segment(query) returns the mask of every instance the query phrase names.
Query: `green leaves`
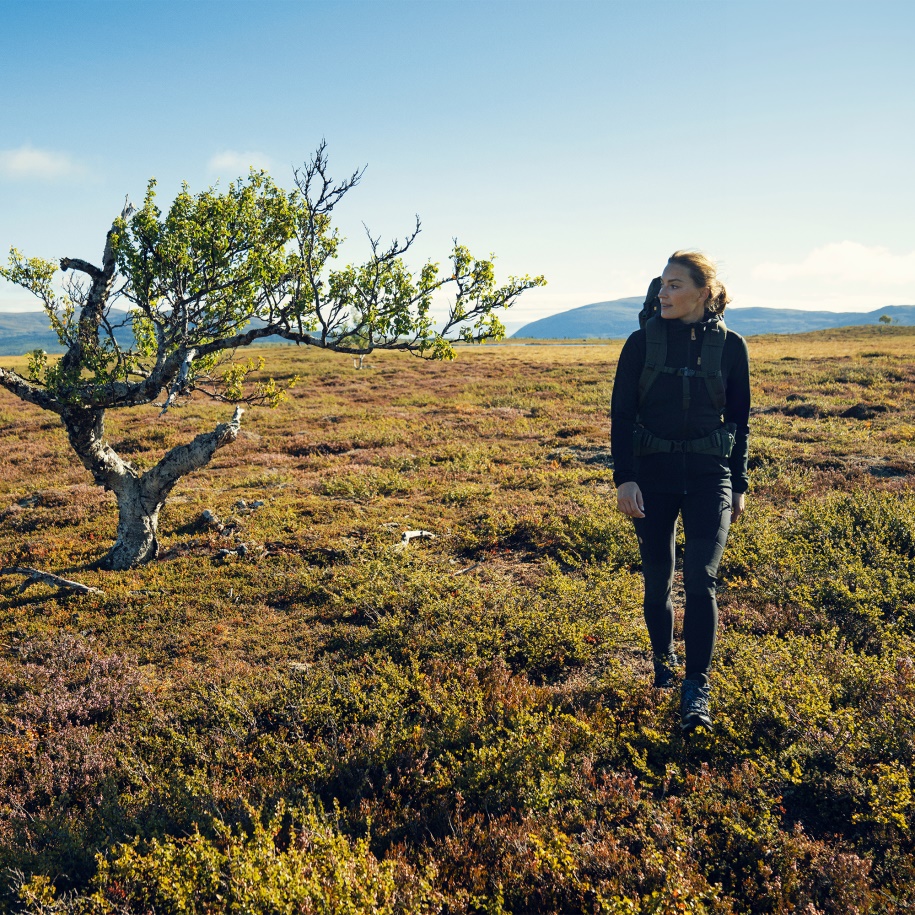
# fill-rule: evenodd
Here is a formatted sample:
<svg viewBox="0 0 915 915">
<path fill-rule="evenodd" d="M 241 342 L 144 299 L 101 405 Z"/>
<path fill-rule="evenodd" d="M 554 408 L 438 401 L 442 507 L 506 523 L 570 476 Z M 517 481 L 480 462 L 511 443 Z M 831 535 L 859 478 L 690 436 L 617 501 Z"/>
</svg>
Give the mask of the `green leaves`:
<svg viewBox="0 0 915 915">
<path fill-rule="evenodd" d="M 102 269 L 80 260 L 63 259 L 61 267 L 86 274 L 92 281 L 87 289 L 71 278 L 67 296 L 54 292 L 55 264 L 11 251 L 10 264 L 0 275 L 30 290 L 43 301 L 51 322 L 68 351 L 58 378 L 36 366 L 34 377 L 69 403 L 83 402 L 99 407 L 132 406 L 153 401 L 165 390 L 189 393 L 196 389 L 230 401 L 279 403 L 281 392 L 271 380 L 246 384 L 250 370 L 242 363 L 213 375 L 224 354 L 272 335 L 337 351 L 365 355 L 377 348 L 398 349 L 439 360 L 454 359 L 454 343 L 502 338 L 506 329 L 494 312 L 510 306 L 524 290 L 545 284 L 542 277 L 511 277 L 505 285 L 497 286 L 492 258 L 476 259 L 465 246 L 454 243 L 450 275 L 441 275 L 438 263 L 428 262 L 415 272 L 404 259 L 420 230 L 419 222 L 403 241 L 394 240 L 386 247 L 371 238 L 372 254 L 365 263 L 335 266 L 343 241 L 333 224 L 333 209 L 362 176 L 360 171 L 338 184 L 328 177 L 324 144 L 296 175 L 296 188 L 287 193 L 264 172 L 252 169 L 246 179 L 193 194 L 185 183 L 166 211 L 158 206 L 156 179 L 149 180 L 142 206 L 128 219 L 117 217 L 108 234 Z M 130 303 L 128 323 L 134 340 L 116 332 L 113 307 L 120 296 Z M 450 286 L 455 294 L 445 319 L 434 320 L 434 296 Z"/>
<path fill-rule="evenodd" d="M 287 273 L 286 246 L 292 237 L 294 215 L 290 199 L 265 173 L 252 171 L 245 183 L 231 184 L 224 194 L 213 188 L 192 196 L 185 184 L 163 220 L 155 201 L 155 183 L 151 180 L 143 206 L 116 236 L 117 266 L 127 280 L 127 295 L 147 317 L 164 327 L 172 343 L 216 341 L 244 326 L 262 308 L 265 296 L 281 287 Z"/>
<path fill-rule="evenodd" d="M 27 377 L 31 381 L 43 384 L 45 381 L 47 373 L 47 354 L 42 349 L 36 349 L 31 352 L 28 357 L 28 364 Z"/>
<path fill-rule="evenodd" d="M 0 276 L 30 291 L 49 305 L 55 302 L 55 294 L 52 287 L 52 281 L 57 270 L 57 266 L 51 262 L 38 258 L 27 258 L 13 246 L 10 250 L 8 267 L 0 267 Z"/>
</svg>

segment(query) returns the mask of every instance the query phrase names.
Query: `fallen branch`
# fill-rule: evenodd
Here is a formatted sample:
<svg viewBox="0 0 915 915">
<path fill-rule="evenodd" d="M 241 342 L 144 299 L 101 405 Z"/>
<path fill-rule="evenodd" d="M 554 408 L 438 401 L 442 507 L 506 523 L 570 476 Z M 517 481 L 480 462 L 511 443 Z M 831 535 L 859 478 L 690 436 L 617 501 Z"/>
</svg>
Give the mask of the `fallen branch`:
<svg viewBox="0 0 915 915">
<path fill-rule="evenodd" d="M 402 534 L 401 542 L 397 545 L 396 549 L 403 549 L 414 539 L 437 539 L 437 535 L 431 532 L 423 530 L 407 530 Z"/>
<path fill-rule="evenodd" d="M 452 573 L 452 577 L 456 577 L 468 573 L 481 566 L 483 562 L 477 562 L 462 569 L 456 571 Z"/>
<path fill-rule="evenodd" d="M 24 592 L 28 587 L 37 582 L 42 582 L 46 584 L 83 593 L 103 594 L 102 590 L 49 573 L 27 567 L 14 566 L 0 569 L 0 576 L 10 574 L 18 574 L 27 576 L 27 580 L 20 586 L 20 592 Z"/>
</svg>

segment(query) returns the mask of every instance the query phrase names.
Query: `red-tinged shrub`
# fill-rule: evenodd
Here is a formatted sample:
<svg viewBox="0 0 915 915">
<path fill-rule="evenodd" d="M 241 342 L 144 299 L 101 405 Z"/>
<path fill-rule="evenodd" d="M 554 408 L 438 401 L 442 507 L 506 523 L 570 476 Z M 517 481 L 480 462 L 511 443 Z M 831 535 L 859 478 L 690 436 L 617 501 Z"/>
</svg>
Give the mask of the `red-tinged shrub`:
<svg viewBox="0 0 915 915">
<path fill-rule="evenodd" d="M 870 863 L 839 838 L 817 840 L 807 836 L 800 822 L 791 827 L 785 823 L 779 797 L 774 796 L 756 766 L 748 761 L 727 776 L 704 767 L 684 778 L 678 794 L 667 801 L 672 815 L 694 836 L 694 854 L 702 862 L 701 872 L 721 886 L 723 893 L 739 901 L 744 911 L 777 915 L 807 911 L 833 915 L 853 915 L 868 911 L 875 900 L 870 881 Z"/>
<path fill-rule="evenodd" d="M 117 828 L 119 817 L 117 809 L 118 786 L 125 777 L 120 753 L 126 745 L 129 712 L 140 702 L 139 674 L 132 664 L 120 656 L 103 656 L 82 639 L 67 634 L 51 639 L 35 639 L 20 643 L 6 659 L 0 660 L 6 674 L 0 696 L 0 867 L 26 867 L 62 876 L 62 882 L 82 880 L 92 869 L 93 842 Z"/>
</svg>

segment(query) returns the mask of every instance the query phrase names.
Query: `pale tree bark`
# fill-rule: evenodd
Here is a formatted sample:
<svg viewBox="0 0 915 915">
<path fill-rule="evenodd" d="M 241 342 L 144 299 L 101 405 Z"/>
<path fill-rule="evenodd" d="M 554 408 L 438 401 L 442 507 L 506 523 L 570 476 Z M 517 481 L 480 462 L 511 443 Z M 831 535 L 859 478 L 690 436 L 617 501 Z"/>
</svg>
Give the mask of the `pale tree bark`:
<svg viewBox="0 0 915 915">
<path fill-rule="evenodd" d="M 214 431 L 199 435 L 191 442 L 174 448 L 167 452 L 160 462 L 142 474 L 131 464 L 119 457 L 104 439 L 104 410 L 73 409 L 62 416 L 72 446 L 97 483 L 115 494 L 119 515 L 116 542 L 106 556 L 99 561 L 99 567 L 111 570 L 125 570 L 155 559 L 158 553 L 158 524 L 160 511 L 171 491 L 180 478 L 208 464 L 217 449 L 234 441 L 240 429 L 242 409 L 237 407 L 232 420 L 218 425 Z"/>
</svg>

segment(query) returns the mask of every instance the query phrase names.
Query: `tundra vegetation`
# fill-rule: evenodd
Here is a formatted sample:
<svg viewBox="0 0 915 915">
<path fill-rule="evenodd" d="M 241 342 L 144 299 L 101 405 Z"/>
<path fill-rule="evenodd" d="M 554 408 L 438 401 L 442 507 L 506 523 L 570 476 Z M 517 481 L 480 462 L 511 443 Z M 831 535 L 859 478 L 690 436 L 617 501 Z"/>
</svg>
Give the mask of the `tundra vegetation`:
<svg viewBox="0 0 915 915">
<path fill-rule="evenodd" d="M 63 295 L 54 287 L 58 264 L 12 251 L 1 276 L 39 297 L 66 353 L 51 364 L 43 352 L 35 351 L 24 374 L 0 367 L 0 385 L 24 400 L 58 415 L 74 451 L 98 484 L 116 495 L 119 519 L 115 542 L 100 564 L 121 571 L 154 559 L 159 551 L 158 524 L 162 506 L 180 478 L 207 465 L 217 449 L 236 440 L 243 410 L 237 406 L 231 420 L 167 450 L 155 464 L 141 470 L 112 447 L 104 427 L 109 411 L 140 407 L 161 400 L 162 413 L 197 390 L 224 402 L 279 404 L 286 392 L 272 377 L 246 383 L 259 362 L 235 360 L 235 353 L 262 338 L 277 337 L 362 358 L 379 348 L 405 351 L 435 359 L 451 359 L 455 340 L 474 342 L 500 336 L 505 331 L 495 311 L 510 306 L 525 289 L 544 284 L 543 277 L 514 277 L 497 287 L 492 261 L 476 259 L 455 241 L 449 269 L 442 275 L 437 264 L 427 262 L 415 276 L 403 260 L 420 231 L 419 219 L 410 236 L 386 247 L 370 235 L 371 255 L 365 265 L 334 268 L 341 239 L 331 223 L 335 208 L 360 179 L 361 171 L 336 184 L 328 174 L 324 144 L 295 175 L 295 188 L 290 194 L 277 187 L 265 172 L 252 171 L 247 180 L 192 195 L 185 185 L 164 216 L 156 202 L 154 179 L 139 210 L 127 203 L 107 234 L 100 266 L 76 258 L 62 257 L 58 267 L 69 276 Z M 435 295 L 445 289 L 454 292 L 443 324 L 435 325 L 430 311 Z"/>
<path fill-rule="evenodd" d="M 734 526 L 721 570 L 721 626 L 714 691 L 716 729 L 684 739 L 677 728 L 676 695 L 652 690 L 636 545 L 628 522 L 613 507 L 606 413 L 618 345 L 465 348 L 456 367 L 378 351 L 361 369 L 317 348 L 264 347 L 265 369 L 250 374 L 251 383 L 300 381 L 280 411 L 252 410 L 233 445 L 215 453 L 206 474 L 180 478 L 160 515 L 158 560 L 123 572 L 92 568 L 115 533 L 114 496 L 93 484 L 56 419 L 0 390 L 0 566 L 49 569 L 104 592 L 80 594 L 7 576 L 0 580 L 0 863 L 3 911 L 90 913 L 369 912 L 849 913 L 909 911 L 915 876 L 913 765 L 915 761 L 915 367 L 912 328 L 886 327 L 753 340 L 752 490 L 746 515 Z M 142 473 L 226 407 L 196 398 L 164 422 L 151 404 L 109 414 L 112 446 Z M 439 535 L 402 544 L 403 532 L 415 528 Z"/>
</svg>

